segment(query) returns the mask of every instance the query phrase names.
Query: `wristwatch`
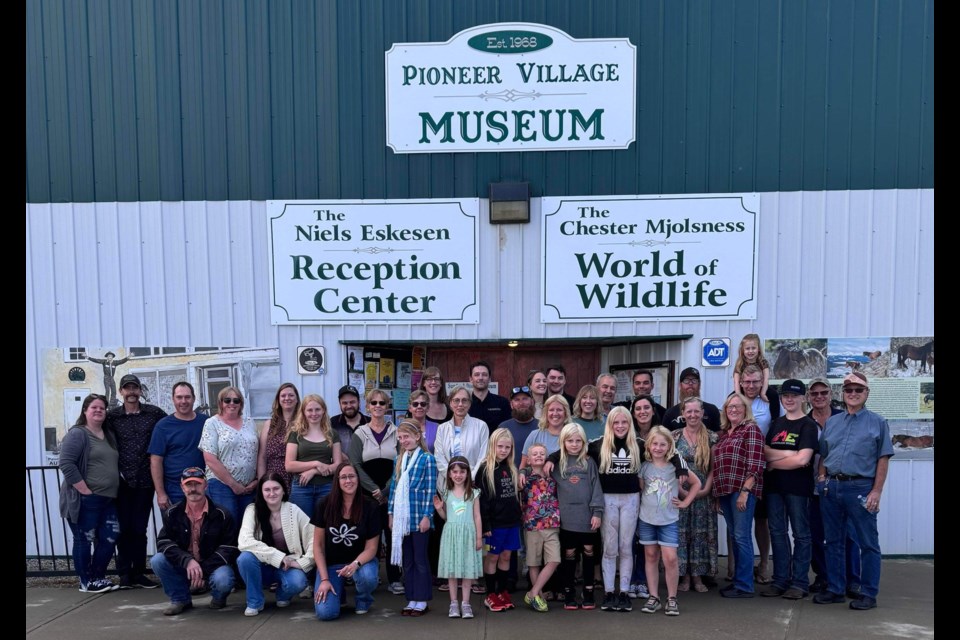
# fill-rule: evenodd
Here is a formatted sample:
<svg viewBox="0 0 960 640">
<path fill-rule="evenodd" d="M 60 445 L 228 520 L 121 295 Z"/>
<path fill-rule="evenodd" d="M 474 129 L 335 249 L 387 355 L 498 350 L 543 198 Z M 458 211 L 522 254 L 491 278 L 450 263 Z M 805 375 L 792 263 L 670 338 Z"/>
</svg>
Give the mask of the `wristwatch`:
<svg viewBox="0 0 960 640">
<path fill-rule="evenodd" d="M 362 565 L 358 558 L 354 562 L 356 565 L 358 569 L 362 567 Z"/>
<path fill-rule="evenodd" d="M 740 493 L 750 493 L 750 489 L 743 487 L 740 489 Z"/>
</svg>

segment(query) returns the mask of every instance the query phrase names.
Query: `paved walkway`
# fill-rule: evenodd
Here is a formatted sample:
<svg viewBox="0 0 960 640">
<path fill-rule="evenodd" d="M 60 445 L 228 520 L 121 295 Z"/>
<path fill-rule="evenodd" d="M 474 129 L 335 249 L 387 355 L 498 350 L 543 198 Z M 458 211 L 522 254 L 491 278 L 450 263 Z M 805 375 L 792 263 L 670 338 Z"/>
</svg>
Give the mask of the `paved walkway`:
<svg viewBox="0 0 960 640">
<path fill-rule="evenodd" d="M 210 595 L 195 598 L 196 609 L 170 619 L 160 614 L 167 602 L 161 590 L 128 590 L 90 596 L 67 588 L 26 588 L 26 637 L 30 640 L 111 640 L 164 640 L 216 638 L 271 640 L 288 639 L 322 633 L 325 639 L 346 638 L 361 640 L 384 638 L 404 639 L 470 640 L 488 638 L 536 638 L 548 640 L 551 630 L 571 639 L 590 639 L 601 633 L 604 639 L 645 637 L 684 640 L 736 640 L 785 639 L 835 640 L 880 638 L 904 638 L 930 640 L 934 637 L 934 560 L 884 560 L 878 609 L 864 612 L 850 610 L 846 605 L 816 605 L 809 599 L 790 601 L 779 598 L 722 599 L 717 592 L 680 594 L 681 616 L 674 618 L 640 613 L 638 600 L 630 614 L 595 611 L 565 611 L 555 602 L 549 614 L 539 614 L 521 607 L 514 611 L 492 614 L 481 607 L 478 595 L 472 600 L 478 616 L 473 620 L 447 619 L 448 594 L 436 592 L 430 613 L 419 619 L 403 618 L 398 614 L 405 601 L 380 589 L 369 614 L 361 617 L 348 612 L 339 621 L 323 623 L 316 620 L 308 600 L 295 600 L 289 609 L 276 609 L 272 594 L 267 594 L 267 607 L 258 617 L 244 617 L 242 591 L 229 596 L 228 607 L 220 612 L 206 609 Z"/>
</svg>

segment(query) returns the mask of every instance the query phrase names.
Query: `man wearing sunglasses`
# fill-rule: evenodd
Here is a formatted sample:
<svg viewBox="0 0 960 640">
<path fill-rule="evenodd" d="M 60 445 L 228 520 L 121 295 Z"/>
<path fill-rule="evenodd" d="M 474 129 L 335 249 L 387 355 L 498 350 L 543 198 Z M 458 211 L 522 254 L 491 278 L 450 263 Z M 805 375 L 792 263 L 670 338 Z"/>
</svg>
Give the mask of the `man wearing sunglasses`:
<svg viewBox="0 0 960 640">
<path fill-rule="evenodd" d="M 846 575 L 844 569 L 845 540 L 848 521 L 852 525 L 861 548 L 862 576 L 860 598 L 850 602 L 850 609 L 864 610 L 876 608 L 881 566 L 881 556 L 877 523 L 880 499 L 888 470 L 889 460 L 894 453 L 886 419 L 866 409 L 865 405 L 869 395 L 869 382 L 864 374 L 856 371 L 843 378 L 843 394 L 846 412 L 829 417 L 820 440 L 821 457 L 817 482 L 825 531 L 828 589 L 816 595 L 813 602 L 820 604 L 841 603 L 846 601 L 844 595 Z"/>
<path fill-rule="evenodd" d="M 361 425 L 369 423 L 370 418 L 360 412 L 360 398 L 359 391 L 352 385 L 348 384 L 339 388 L 338 397 L 341 413 L 331 418 L 331 426 L 337 431 L 340 438 L 342 451 L 348 451 L 353 432 Z"/>
<path fill-rule="evenodd" d="M 810 590 L 814 595 L 827 588 L 827 577 L 823 522 L 821 514 L 820 498 L 815 490 L 810 509 L 810 528 L 813 545 L 812 550 L 811 565 L 816 575 Z M 833 406 L 831 385 L 827 379 L 819 377 L 810 381 L 807 392 L 807 399 L 812 408 L 808 414 L 818 425 L 818 439 L 830 417 L 843 411 Z M 860 549 L 853 536 L 851 527 L 847 526 L 846 543 L 846 591 L 848 595 L 859 594 L 861 576 Z M 814 457 L 813 470 L 814 477 L 818 474 L 820 456 L 818 452 Z"/>
</svg>

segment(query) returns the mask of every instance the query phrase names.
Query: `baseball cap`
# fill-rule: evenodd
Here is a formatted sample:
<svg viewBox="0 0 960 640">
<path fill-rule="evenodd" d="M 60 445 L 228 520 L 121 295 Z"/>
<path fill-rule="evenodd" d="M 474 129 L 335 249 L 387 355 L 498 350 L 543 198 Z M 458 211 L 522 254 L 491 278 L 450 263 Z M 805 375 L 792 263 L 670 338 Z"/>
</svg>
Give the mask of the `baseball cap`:
<svg viewBox="0 0 960 640">
<path fill-rule="evenodd" d="M 869 384 L 865 375 L 863 374 L 851 373 L 843 378 L 842 386 L 855 385 L 861 385 L 869 389 Z"/>
<path fill-rule="evenodd" d="M 822 377 L 817 377 L 812 379 L 807 386 L 808 390 L 817 384 L 822 384 L 828 388 L 832 387 L 830 383 L 826 378 Z"/>
<path fill-rule="evenodd" d="M 806 395 L 806 387 L 802 381 L 795 379 L 788 379 L 781 384 L 779 392 L 781 396 L 789 394 L 802 395 Z"/>
<path fill-rule="evenodd" d="M 119 388 L 123 388 L 125 386 L 129 384 L 135 384 L 139 388 L 142 386 L 140 380 L 136 375 L 131 374 L 127 374 L 122 376 L 119 383 Z"/>
<path fill-rule="evenodd" d="M 698 380 L 701 380 L 700 375 L 698 369 L 694 367 L 688 367 L 683 370 L 680 375 L 679 378 L 681 381 L 690 376 L 694 377 Z"/>
<path fill-rule="evenodd" d="M 196 466 L 190 467 L 184 469 L 181 474 L 181 483 L 185 484 L 191 482 L 201 482 L 205 481 L 205 474 L 203 470 Z"/>
<path fill-rule="evenodd" d="M 338 392 L 338 399 L 347 394 L 351 394 L 355 396 L 359 399 L 360 398 L 360 394 L 357 389 L 357 388 L 352 385 L 347 384 L 341 387 Z"/>
<path fill-rule="evenodd" d="M 521 386 L 512 388 L 510 397 L 511 401 L 515 396 L 522 394 L 532 397 L 531 391 L 528 386 Z"/>
</svg>

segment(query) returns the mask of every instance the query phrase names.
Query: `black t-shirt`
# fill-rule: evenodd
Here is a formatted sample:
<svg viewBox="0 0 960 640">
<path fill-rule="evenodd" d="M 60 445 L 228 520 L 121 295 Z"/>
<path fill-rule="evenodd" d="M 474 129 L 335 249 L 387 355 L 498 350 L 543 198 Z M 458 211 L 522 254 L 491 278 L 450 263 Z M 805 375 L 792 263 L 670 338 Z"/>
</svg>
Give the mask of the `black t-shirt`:
<svg viewBox="0 0 960 640">
<path fill-rule="evenodd" d="M 813 419 L 807 416 L 794 420 L 782 416 L 771 425 L 767 433 L 766 444 L 773 449 L 783 451 L 798 451 L 804 449 L 812 449 L 815 455 L 818 450 L 818 425 Z M 806 466 L 790 470 L 768 470 L 764 477 L 764 493 L 774 493 L 804 496 L 812 496 L 814 480 L 812 464 L 815 457 L 811 457 L 810 463 Z"/>
<path fill-rule="evenodd" d="M 382 530 L 378 508 L 371 500 L 363 499 L 362 517 L 360 523 L 345 521 L 341 524 L 328 527 L 325 522 L 324 513 L 327 498 L 320 500 L 315 508 L 311 522 L 315 527 L 325 529 L 325 543 L 324 550 L 327 566 L 345 565 L 351 563 L 361 554 L 368 539 L 379 537 Z M 363 497 L 358 494 L 357 499 Z"/>
<path fill-rule="evenodd" d="M 704 412 L 702 420 L 705 427 L 710 431 L 719 432 L 721 428 L 721 420 L 720 411 L 717 406 L 704 401 L 703 406 Z M 681 414 L 681 404 L 677 404 L 667 410 L 662 417 L 662 423 L 668 430 L 673 431 L 685 427 L 685 420 Z"/>
</svg>

